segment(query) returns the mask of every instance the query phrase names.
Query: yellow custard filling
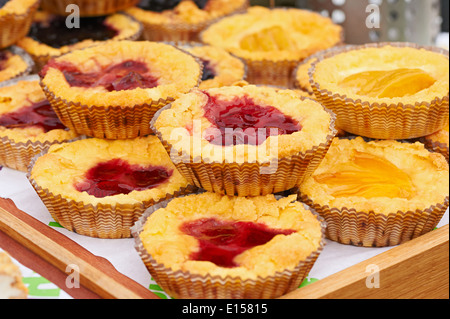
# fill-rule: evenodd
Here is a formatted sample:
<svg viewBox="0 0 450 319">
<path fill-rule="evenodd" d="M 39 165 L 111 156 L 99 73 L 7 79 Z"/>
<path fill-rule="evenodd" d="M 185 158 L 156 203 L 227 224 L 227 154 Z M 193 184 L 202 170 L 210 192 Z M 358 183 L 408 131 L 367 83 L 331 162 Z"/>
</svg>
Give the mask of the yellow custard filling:
<svg viewBox="0 0 450 319">
<path fill-rule="evenodd" d="M 358 90 L 357 94 L 371 97 L 384 98 L 391 98 L 409 96 L 413 95 L 434 85 L 437 80 L 425 71 L 418 69 L 401 68 L 399 69 L 384 71 L 367 71 L 354 74 L 345 78 L 340 84 L 341 86 L 355 88 Z"/>
<path fill-rule="evenodd" d="M 251 51 L 261 51 L 265 52 L 276 51 L 291 50 L 296 48 L 295 42 L 289 36 L 283 28 L 279 26 L 272 26 L 274 27 L 267 28 L 255 33 L 250 34 L 246 36 L 240 41 L 240 45 L 241 49 Z"/>
<path fill-rule="evenodd" d="M 319 175 L 315 175 L 314 178 L 318 183 L 325 184 L 329 187 L 331 195 L 335 197 L 340 197 L 359 196 L 368 199 L 376 197 L 401 198 L 409 199 L 414 196 L 414 185 L 409 175 L 387 160 L 383 158 L 369 153 L 361 152 L 355 150 L 350 158 L 350 161 L 342 163 L 325 173 Z"/>
</svg>

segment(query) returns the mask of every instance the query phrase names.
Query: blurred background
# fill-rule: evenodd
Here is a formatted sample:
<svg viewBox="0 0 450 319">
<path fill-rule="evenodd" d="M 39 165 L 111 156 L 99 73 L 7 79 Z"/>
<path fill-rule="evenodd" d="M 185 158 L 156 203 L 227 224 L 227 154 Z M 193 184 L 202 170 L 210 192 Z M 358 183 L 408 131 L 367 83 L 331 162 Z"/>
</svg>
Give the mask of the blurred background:
<svg viewBox="0 0 450 319">
<path fill-rule="evenodd" d="M 438 45 L 448 47 L 449 17 L 449 0 L 275 0 L 276 6 L 281 7 L 295 7 L 313 10 L 332 18 L 334 22 L 343 25 L 346 35 L 346 42 L 350 44 L 359 44 L 372 42 L 391 41 L 414 42 L 423 45 Z M 371 4 L 376 4 L 380 11 L 380 21 L 379 28 L 368 28 L 365 23 L 371 12 L 367 13 L 366 8 Z M 269 6 L 271 0 L 252 0 L 250 4 L 255 5 Z"/>
</svg>

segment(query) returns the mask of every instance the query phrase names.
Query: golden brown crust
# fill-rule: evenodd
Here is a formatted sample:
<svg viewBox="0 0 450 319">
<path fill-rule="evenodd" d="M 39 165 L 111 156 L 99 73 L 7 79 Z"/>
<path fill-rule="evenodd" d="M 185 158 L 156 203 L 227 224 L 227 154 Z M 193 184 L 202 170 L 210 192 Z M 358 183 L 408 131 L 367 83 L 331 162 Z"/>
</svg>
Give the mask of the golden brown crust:
<svg viewBox="0 0 450 319">
<path fill-rule="evenodd" d="M 14 50 L 6 50 L 4 54 L 5 54 L 5 59 L 0 62 L 0 82 L 9 80 L 13 79 L 17 77 L 26 75 L 30 72 L 33 65 L 31 61 L 23 53 L 19 53 Z"/>
<path fill-rule="evenodd" d="M 234 86 L 211 89 L 204 91 L 225 100 L 231 100 L 239 96 L 247 96 L 252 98 L 258 103 L 274 107 L 301 123 L 302 130 L 289 135 L 282 135 L 275 137 L 269 137 L 265 142 L 258 146 L 246 145 L 238 145 L 224 148 L 228 151 L 223 154 L 224 147 L 217 145 L 213 145 L 202 136 L 200 141 L 191 149 L 191 133 L 185 128 L 194 126 L 194 121 L 201 126 L 201 134 L 213 125 L 204 116 L 203 106 L 207 100 L 207 96 L 201 90 L 195 89 L 181 97 L 176 101 L 172 103 L 171 108 L 163 111 L 156 120 L 154 126 L 161 134 L 162 139 L 170 143 L 176 150 L 182 150 L 192 158 L 198 158 L 211 163 L 216 162 L 243 163 L 251 160 L 251 154 L 257 154 L 257 162 L 264 163 L 274 159 L 295 155 L 312 149 L 322 143 L 326 142 L 328 137 L 333 133 L 331 128 L 332 116 L 320 104 L 313 100 L 300 98 L 293 90 L 278 90 L 272 88 L 251 86 Z M 276 141 L 278 143 L 276 148 L 269 146 Z M 272 151 L 267 152 L 268 148 Z"/>
<path fill-rule="evenodd" d="M 388 43 L 386 44 L 380 44 L 374 47 L 356 46 L 351 46 L 344 48 L 345 52 L 342 52 L 338 49 L 313 64 L 314 69 L 310 75 L 315 86 L 319 91 L 324 90 L 349 98 L 355 101 L 360 100 L 371 103 L 381 104 L 385 103 L 389 105 L 393 104 L 414 105 L 421 102 L 430 102 L 437 98 L 441 99 L 448 95 L 449 79 L 449 67 L 448 52 L 442 51 L 442 53 L 434 52 L 425 48 L 409 45 L 392 45 Z M 387 98 L 377 98 L 359 94 L 356 92 L 357 88 L 345 87 L 340 84 L 343 80 L 352 75 L 360 72 L 376 70 L 392 70 L 404 68 L 412 69 L 416 68 L 424 71 L 436 79 L 436 82 L 428 88 L 420 91 L 414 94 L 401 97 Z"/>
<path fill-rule="evenodd" d="M 129 140 L 116 140 L 88 139 L 52 146 L 47 153 L 37 159 L 32 169 L 30 177 L 40 187 L 47 190 L 55 196 L 61 195 L 65 199 L 92 205 L 102 204 L 107 205 L 123 205 L 140 203 L 152 200 L 156 202 L 161 199 L 165 199 L 168 194 L 172 194 L 188 186 L 186 181 L 175 168 L 158 138 L 153 136 Z M 101 198 L 94 197 L 85 192 L 79 192 L 74 185 L 78 182 L 83 181 L 88 170 L 100 163 L 109 161 L 116 158 L 126 160 L 129 164 L 146 166 L 150 165 L 161 166 L 173 171 L 172 175 L 169 180 L 155 188 L 143 191 L 134 191 L 128 194 L 123 194 Z"/>
<path fill-rule="evenodd" d="M 26 14 L 30 8 L 31 7 L 35 5 L 39 0 L 11 0 L 5 4 L 1 9 L 0 7 L 0 19 L 2 16 L 11 15 L 17 15 L 17 16 Z"/>
<path fill-rule="evenodd" d="M 72 11 L 67 12 L 67 7 L 72 4 L 78 5 L 80 16 L 84 17 L 91 16 L 99 16 L 111 14 L 124 10 L 133 6 L 137 4 L 141 0 L 41 0 L 41 8 L 45 11 L 51 12 L 55 14 L 62 15 L 68 15 L 72 13 Z"/>
<path fill-rule="evenodd" d="M 63 73 L 57 68 L 50 66 L 42 78 L 42 83 L 50 93 L 67 101 L 88 106 L 107 107 L 111 106 L 132 107 L 138 105 L 149 104 L 153 101 L 157 101 L 161 99 L 176 98 L 181 94 L 187 92 L 192 88 L 197 86 L 201 77 L 201 67 L 194 57 L 168 44 L 143 41 L 113 41 L 82 50 L 77 50 L 55 59 L 56 63 L 69 63 L 79 68 L 80 72 L 91 72 L 111 65 L 129 60 L 140 61 L 146 63 L 149 69 L 158 79 L 158 87 L 146 89 L 139 88 L 128 90 L 108 92 L 104 87 L 95 87 L 87 88 L 70 86 L 67 82 Z"/>
<path fill-rule="evenodd" d="M 140 235 L 144 247 L 151 256 L 168 268 L 190 272 L 192 274 L 219 276 L 224 278 L 228 276 L 239 277 L 243 280 L 248 279 L 255 279 L 259 276 L 264 277 L 273 275 L 277 272 L 293 269 L 297 264 L 319 249 L 322 235 L 321 225 L 317 218 L 298 201 L 295 195 L 277 200 L 274 195 L 255 197 L 231 197 L 210 193 L 204 193 L 197 195 L 191 195 L 180 198 L 174 199 L 164 208 L 159 209 L 148 218 Z M 179 228 L 183 222 L 197 220 L 201 218 L 216 218 L 229 221 L 244 221 L 264 224 L 273 229 L 288 229 L 296 231 L 290 235 L 278 235 L 266 244 L 252 248 L 234 258 L 239 266 L 234 268 L 224 268 L 207 261 L 196 261 L 190 260 L 190 254 L 198 249 L 198 242 L 195 238 L 181 232 Z"/>
<path fill-rule="evenodd" d="M 335 46 L 342 41 L 342 27 L 333 24 L 331 20 L 309 11 L 297 9 L 271 9 L 255 6 L 250 8 L 247 13 L 234 15 L 224 19 L 212 25 L 202 33 L 202 41 L 208 44 L 218 46 L 223 48 L 239 57 L 256 61 L 263 60 L 276 61 L 295 60 L 299 61 L 319 51 Z"/>
<path fill-rule="evenodd" d="M 315 204 L 332 208 L 342 209 L 343 207 L 361 212 L 373 212 L 386 215 L 400 211 L 404 212 L 429 209 L 432 205 L 443 204 L 448 196 L 449 182 L 449 167 L 444 157 L 436 153 L 431 153 L 420 143 L 413 144 L 387 140 L 381 141 L 365 142 L 360 136 L 353 140 L 336 138 L 318 169 L 300 187 L 300 193 L 311 199 Z M 355 151 L 370 154 L 385 159 L 394 165 L 410 178 L 413 188 L 407 193 L 403 192 L 404 196 L 390 198 L 391 194 L 386 194 L 382 196 L 368 197 L 360 195 L 333 195 L 331 186 L 322 180 L 316 181 L 316 177 L 333 172 L 344 163 L 352 162 Z M 361 178 L 360 183 L 364 184 Z"/>
<path fill-rule="evenodd" d="M 246 68 L 244 62 L 237 58 L 231 55 L 226 51 L 220 48 L 209 46 L 191 46 L 180 46 L 190 53 L 199 58 L 208 61 L 216 76 L 212 79 L 209 79 L 201 82 L 199 88 L 202 89 L 207 89 L 217 87 L 228 86 L 245 78 L 246 72 Z"/>
<path fill-rule="evenodd" d="M 13 84 L 0 88 L 0 116 L 6 113 L 13 112 L 32 103 L 45 101 L 45 96 L 39 84 L 39 79 L 30 77 L 29 80 L 19 80 Z M 7 138 L 15 143 L 39 143 L 65 141 L 75 138 L 76 134 L 71 131 L 58 129 L 45 132 L 39 127 L 17 128 L 8 128 L 0 126 L 0 138 L 6 137 Z"/>
<path fill-rule="evenodd" d="M 24 49 L 32 56 L 39 61 L 46 61 L 50 59 L 64 54 L 73 50 L 85 48 L 101 43 L 106 41 L 100 41 L 86 40 L 70 45 L 63 46 L 59 48 L 55 48 L 31 38 L 32 37 L 25 37 L 18 41 L 17 45 Z M 110 40 L 137 40 L 142 32 L 142 25 L 134 19 L 124 14 L 118 13 L 109 16 L 105 18 L 105 23 L 109 25 L 117 31 L 117 35 Z M 47 12 L 39 11 L 35 15 L 34 22 L 41 22 L 51 18 L 53 15 Z"/>
<path fill-rule="evenodd" d="M 158 25 L 170 25 L 183 24 L 192 25 L 205 23 L 230 14 L 248 4 L 248 0 L 210 0 L 208 5 L 203 9 L 199 9 L 193 1 L 182 1 L 174 10 L 167 10 L 160 13 L 158 12 L 147 11 L 137 7 L 130 8 L 126 12 L 140 21 L 144 23 Z"/>
</svg>

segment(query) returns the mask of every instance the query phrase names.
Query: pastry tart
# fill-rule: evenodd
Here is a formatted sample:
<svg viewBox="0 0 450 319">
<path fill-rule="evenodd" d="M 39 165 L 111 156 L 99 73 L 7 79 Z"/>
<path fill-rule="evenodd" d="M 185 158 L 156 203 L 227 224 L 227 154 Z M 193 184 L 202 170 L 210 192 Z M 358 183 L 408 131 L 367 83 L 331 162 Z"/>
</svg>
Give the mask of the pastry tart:
<svg viewBox="0 0 450 319">
<path fill-rule="evenodd" d="M 52 147 L 46 152 L 35 158 L 28 174 L 31 183 L 55 220 L 67 229 L 83 235 L 102 238 L 122 238 L 131 237 L 130 228 L 148 207 L 156 203 L 190 191 L 191 187 L 175 168 L 158 138 L 154 136 L 150 136 L 129 140 L 120 140 L 84 139 Z"/>
<path fill-rule="evenodd" d="M 429 150 L 440 153 L 449 161 L 449 125 L 447 124 L 443 129 L 435 133 L 430 135 L 423 138 L 423 141 L 425 145 Z"/>
<path fill-rule="evenodd" d="M 39 84 L 39 77 L 35 76 L 30 76 L 4 82 L 0 87 L 0 165 L 22 171 L 26 171 L 33 157 L 38 154 L 48 149 L 51 145 L 62 143 L 78 137 L 73 131 L 69 131 L 60 121 L 57 116 L 53 111 L 42 90 Z"/>
<path fill-rule="evenodd" d="M 247 13 L 234 15 L 223 19 L 207 28 L 202 34 L 201 39 L 204 43 L 224 48 L 231 53 L 245 60 L 248 66 L 248 82 L 256 84 L 266 84 L 283 86 L 287 87 L 291 84 L 293 71 L 300 61 L 317 52 L 340 44 L 343 40 L 342 36 L 343 32 L 341 27 L 335 24 L 329 19 L 318 14 L 306 10 L 279 8 L 271 9 L 256 6 L 249 8 Z"/>
<path fill-rule="evenodd" d="M 28 75 L 32 70 L 34 66 L 34 63 L 30 56 L 20 48 L 16 46 L 11 46 L 9 49 L 0 50 L 0 83 L 4 81 L 11 80 L 15 78 Z"/>
<path fill-rule="evenodd" d="M 21 272 L 19 267 L 13 262 L 9 254 L 5 252 L 0 251 L 0 300 L 9 299 L 28 299 L 28 288 L 24 285 Z"/>
<path fill-rule="evenodd" d="M 27 36 L 18 41 L 17 45 L 21 47 L 31 55 L 37 66 L 36 70 L 40 70 L 51 58 L 57 57 L 74 50 L 89 47 L 110 40 L 137 40 L 140 36 L 142 32 L 142 26 L 138 21 L 127 15 L 119 13 L 107 16 L 95 17 L 86 17 L 79 20 L 80 28 L 70 28 L 66 27 L 66 17 L 57 15 L 42 11 L 38 11 L 35 15 L 30 31 Z M 50 30 L 59 30 L 56 34 Z"/>
<path fill-rule="evenodd" d="M 132 231 L 136 244 L 136 248 L 148 270 L 159 285 L 171 296 L 178 299 L 264 299 L 275 298 L 299 287 L 322 250 L 324 243 L 323 239 L 324 225 L 318 216 L 296 200 L 296 195 L 284 198 L 277 198 L 273 195 L 254 197 L 230 197 L 212 193 L 203 193 L 185 196 L 158 204 L 147 211 L 136 224 Z"/>
<path fill-rule="evenodd" d="M 204 30 L 207 26 L 221 18 L 228 15 L 239 12 L 244 12 L 249 5 L 249 0 L 169 0 L 141 0 L 137 6 L 129 9 L 126 12 L 142 22 L 144 26 L 144 38 L 151 41 L 198 41 L 200 32 Z"/>
<path fill-rule="evenodd" d="M 410 139 L 422 137 L 435 133 L 449 123 L 449 64 L 448 51 L 405 43 L 380 43 L 360 46 L 346 46 L 321 55 L 318 61 L 314 63 L 310 71 L 310 79 L 317 99 L 337 114 L 337 126 L 350 133 L 376 139 Z"/>
<path fill-rule="evenodd" d="M 152 134 L 149 123 L 156 111 L 192 88 L 198 86 L 202 75 L 202 67 L 199 61 L 191 55 L 171 45 L 145 41 L 112 41 L 89 48 L 74 51 L 50 61 L 40 73 L 42 87 L 53 107 L 64 124 L 80 134 L 92 137 L 112 139 L 127 139 Z"/>
<path fill-rule="evenodd" d="M 38 8 L 40 0 L 0 0 L 0 49 L 8 47 L 14 44 L 27 34 L 32 22 L 34 14 Z"/>
<path fill-rule="evenodd" d="M 314 100 L 302 98 L 293 91 L 248 85 L 243 87 L 233 86 L 204 90 L 194 89 L 158 112 L 150 123 L 154 132 L 159 136 L 180 172 L 193 184 L 208 191 L 235 196 L 258 196 L 281 192 L 295 187 L 313 172 L 325 154 L 336 132 L 334 128 L 334 115 Z"/>
<path fill-rule="evenodd" d="M 76 5 L 79 11 L 78 12 L 81 17 L 101 16 L 116 13 L 119 11 L 125 10 L 137 4 L 139 0 L 41 0 L 41 6 L 42 10 L 55 14 L 63 16 L 66 16 L 73 13 L 72 8 L 68 7 L 70 5 Z"/>
<path fill-rule="evenodd" d="M 237 82 L 244 80 L 246 76 L 246 65 L 242 60 L 231 55 L 226 51 L 221 48 L 192 43 L 187 44 L 181 44 L 178 46 L 200 59 L 203 65 L 203 70 L 202 81 L 199 86 L 200 89 L 207 89 L 216 87 L 229 86 Z"/>
<path fill-rule="evenodd" d="M 410 143 L 388 140 L 366 142 L 363 138 L 358 137 L 352 140 L 336 138 L 318 169 L 299 188 L 301 200 L 316 210 L 327 221 L 327 238 L 345 244 L 370 247 L 378 247 L 398 245 L 433 230 L 439 222 L 449 206 L 449 165 L 441 154 L 429 152 L 422 143 Z"/>
</svg>

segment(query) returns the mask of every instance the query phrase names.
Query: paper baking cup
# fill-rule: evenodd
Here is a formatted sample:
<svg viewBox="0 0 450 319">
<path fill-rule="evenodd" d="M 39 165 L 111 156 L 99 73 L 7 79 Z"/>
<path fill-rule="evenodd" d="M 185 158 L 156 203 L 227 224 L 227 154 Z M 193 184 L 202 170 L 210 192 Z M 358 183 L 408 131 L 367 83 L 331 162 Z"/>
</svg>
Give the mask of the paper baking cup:
<svg viewBox="0 0 450 319">
<path fill-rule="evenodd" d="M 437 226 L 445 213 L 449 205 L 449 197 L 447 196 L 443 203 L 438 203 L 424 210 L 420 210 L 404 212 L 400 211 L 386 215 L 373 212 L 358 212 L 354 209 L 348 208 L 332 208 L 315 203 L 307 196 L 303 194 L 299 194 L 300 200 L 310 206 L 324 218 L 327 224 L 326 237 L 331 240 L 343 244 L 367 247 L 383 247 L 399 245 L 403 243 L 418 237 L 431 231 Z"/>
<path fill-rule="evenodd" d="M 19 15 L 13 14 L 8 14 L 0 17 L 0 49 L 5 48 L 16 43 L 20 39 L 27 35 L 31 26 L 35 13 L 39 6 L 39 0 L 36 0 L 34 4 L 23 14 Z"/>
<path fill-rule="evenodd" d="M 325 87 L 321 87 L 320 84 L 314 81 L 313 77 L 316 65 L 326 59 L 338 54 L 359 49 L 382 47 L 388 45 L 399 47 L 410 47 L 419 49 L 422 48 L 448 56 L 448 52 L 442 49 L 431 47 L 424 47 L 413 44 L 405 43 L 375 43 L 359 46 L 352 46 L 336 48 L 321 56 L 317 62 L 313 63 L 309 71 L 310 81 L 312 86 L 317 100 L 335 113 L 337 117 L 336 125 L 349 133 L 366 137 L 377 139 L 410 139 L 423 137 L 431 134 L 443 128 L 449 121 L 449 93 L 445 96 L 435 98 L 431 101 L 418 102 L 414 105 L 408 104 L 389 104 L 370 103 L 366 101 L 359 100 L 354 100 L 344 95 L 328 91 Z"/>
<path fill-rule="evenodd" d="M 148 217 L 158 209 L 166 207 L 170 200 L 156 204 L 147 210 L 132 228 L 132 234 L 135 240 L 135 248 L 152 277 L 163 290 L 172 297 L 176 299 L 270 299 L 277 298 L 290 292 L 298 288 L 309 273 L 323 249 L 325 245 L 325 229 L 326 225 L 322 218 L 310 208 L 306 207 L 316 215 L 321 223 L 322 229 L 322 239 L 318 249 L 297 265 L 294 269 L 276 273 L 272 276 L 264 277 L 259 277 L 254 280 L 235 277 L 204 276 L 183 271 L 173 271 L 171 268 L 157 262 L 145 249 L 139 236 Z"/>
<path fill-rule="evenodd" d="M 169 23 L 161 24 L 148 22 L 150 21 L 141 20 L 144 26 L 143 39 L 151 41 L 173 41 L 177 42 L 181 41 L 186 42 L 200 42 L 200 33 L 210 25 L 225 17 L 223 16 L 198 23 L 193 24 L 185 23 Z M 228 16 L 233 14 L 245 12 L 249 6 L 248 0 L 242 6 L 235 11 L 227 15 Z"/>
<path fill-rule="evenodd" d="M 99 238 L 110 239 L 131 238 L 131 228 L 145 211 L 157 202 L 194 192 L 196 188 L 190 185 L 181 189 L 158 200 L 150 200 L 135 204 L 119 204 L 115 205 L 107 204 L 102 204 L 94 205 L 67 199 L 64 195 L 52 193 L 50 190 L 40 187 L 38 183 L 31 177 L 31 172 L 35 162 L 38 158 L 47 152 L 43 152 L 33 158 L 28 168 L 27 178 L 55 221 L 68 230 L 85 236 Z"/>
<path fill-rule="evenodd" d="M 210 161 L 206 158 L 194 159 L 188 155 L 175 149 L 169 142 L 165 141 L 161 134 L 154 125 L 162 111 L 171 107 L 170 103 L 156 113 L 150 125 L 154 133 L 159 137 L 179 172 L 187 179 L 189 183 L 208 191 L 231 196 L 262 196 L 285 191 L 297 187 L 316 170 L 326 154 L 337 132 L 334 125 L 335 117 L 333 113 L 325 109 L 331 116 L 330 130 L 332 133 L 327 136 L 326 141 L 305 152 L 300 152 L 293 156 L 276 159 L 272 162 L 260 163 L 231 163 L 225 162 L 219 163 Z"/>
<path fill-rule="evenodd" d="M 110 139 L 114 140 L 121 139 L 132 139 L 153 134 L 152 130 L 148 125 L 157 111 L 175 100 L 175 98 L 170 97 L 132 106 L 89 106 L 76 102 L 69 101 L 57 96 L 41 81 L 41 85 L 46 96 L 55 112 L 63 124 L 78 134 L 103 139 Z M 201 81 L 202 75 L 202 69 L 197 83 L 197 87 Z M 203 68 L 201 62 L 196 58 L 199 65 Z"/>
<path fill-rule="evenodd" d="M 52 12 L 51 13 L 66 16 L 74 12 L 71 11 L 67 11 L 67 6 L 71 4 L 77 5 L 79 9 L 79 13 L 81 17 L 94 16 L 108 15 L 119 11 L 127 9 L 133 6 L 137 5 L 140 0 L 42 0 L 41 7 L 44 11 Z"/>
<path fill-rule="evenodd" d="M 54 141 L 38 142 L 27 141 L 29 142 L 16 142 L 6 136 L 0 138 L 0 166 L 4 166 L 13 169 L 25 172 L 27 172 L 29 166 L 33 158 L 37 155 L 43 152 L 48 150 L 52 145 L 56 144 L 60 144 L 68 141 L 69 140 Z"/>
</svg>

